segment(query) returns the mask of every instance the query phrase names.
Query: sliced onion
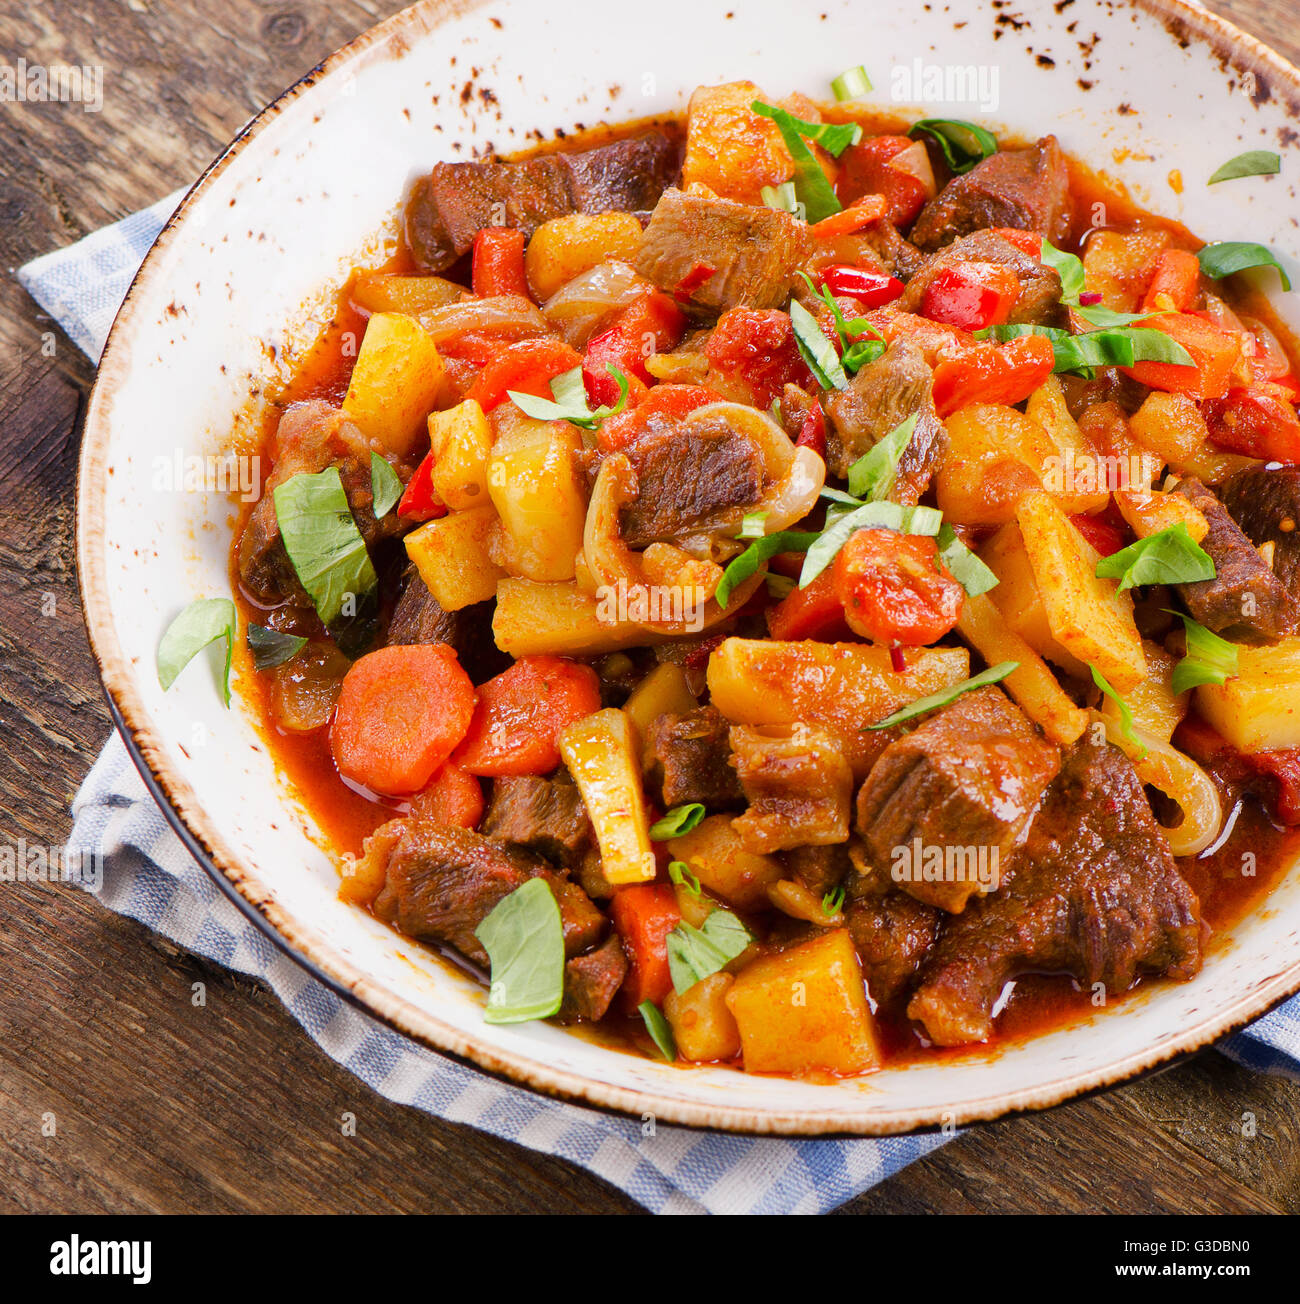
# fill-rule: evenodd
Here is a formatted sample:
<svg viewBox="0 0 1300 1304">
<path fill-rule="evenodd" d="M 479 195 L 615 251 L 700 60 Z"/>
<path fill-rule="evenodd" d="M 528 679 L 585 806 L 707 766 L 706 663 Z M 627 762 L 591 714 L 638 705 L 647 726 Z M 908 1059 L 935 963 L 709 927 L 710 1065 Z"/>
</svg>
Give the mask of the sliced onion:
<svg viewBox="0 0 1300 1304">
<path fill-rule="evenodd" d="M 522 296 L 506 296 L 471 299 L 419 314 L 418 321 L 437 345 L 469 332 L 511 332 L 522 335 L 544 333 L 548 330 L 547 322 L 538 308 Z"/>
<path fill-rule="evenodd" d="M 937 194 L 937 188 L 928 151 L 923 141 L 917 140 L 888 160 L 886 166 L 894 170 L 914 178 L 921 183 L 925 190 L 926 198 L 931 200 Z"/>
<path fill-rule="evenodd" d="M 651 286 L 625 262 L 611 260 L 596 266 L 572 279 L 546 301 L 541 310 L 547 322 L 564 337 L 569 344 L 580 349 L 615 314 L 625 308 Z"/>
</svg>

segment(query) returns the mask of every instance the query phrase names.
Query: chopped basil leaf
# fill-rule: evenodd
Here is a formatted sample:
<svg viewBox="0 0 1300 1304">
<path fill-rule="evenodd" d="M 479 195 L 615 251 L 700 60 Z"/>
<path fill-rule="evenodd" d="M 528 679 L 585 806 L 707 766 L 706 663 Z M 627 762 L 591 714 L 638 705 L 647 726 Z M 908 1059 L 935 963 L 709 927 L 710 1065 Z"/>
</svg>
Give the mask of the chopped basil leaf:
<svg viewBox="0 0 1300 1304">
<path fill-rule="evenodd" d="M 845 71 L 832 80 L 831 89 L 837 101 L 844 101 L 863 97 L 874 89 L 865 69 L 861 64 Z"/>
<path fill-rule="evenodd" d="M 670 880 L 673 884 L 684 887 L 693 897 L 700 897 L 703 892 L 698 877 L 691 872 L 688 865 L 681 861 L 671 861 L 668 869 Z"/>
<path fill-rule="evenodd" d="M 973 333 L 976 339 L 991 339 L 1001 343 L 1026 335 L 1040 335 L 1055 342 L 1072 338 L 1068 330 L 1028 323 L 1006 323 L 984 328 Z"/>
<path fill-rule="evenodd" d="M 1003 661 L 960 683 L 912 702 L 875 724 L 865 726 L 863 730 L 878 730 L 888 728 L 948 704 L 967 692 L 999 682 L 1019 667 L 1018 661 Z"/>
<path fill-rule="evenodd" d="M 798 585 L 804 589 L 830 564 L 853 533 L 860 529 L 873 528 L 893 529 L 899 532 L 934 536 L 938 534 L 942 521 L 941 513 L 929 506 L 905 507 L 889 501 L 880 501 L 841 512 L 807 549 Z"/>
<path fill-rule="evenodd" d="M 323 623 L 329 628 L 344 614 L 349 598 L 359 602 L 377 587 L 378 579 L 362 537 L 353 518 L 337 467 L 330 467 L 316 474 L 300 473 L 272 490 L 279 529 L 288 555 L 300 582 L 312 599 Z"/>
<path fill-rule="evenodd" d="M 850 467 L 847 480 L 850 495 L 859 500 L 878 501 L 887 498 L 894 485 L 900 460 L 910 443 L 917 421 L 917 414 L 907 418 L 880 440 Z"/>
<path fill-rule="evenodd" d="M 676 806 L 668 810 L 665 815 L 650 827 L 649 834 L 653 840 L 660 841 L 667 840 L 686 833 L 698 826 L 706 814 L 706 807 L 700 803 L 689 803 Z"/>
<path fill-rule="evenodd" d="M 1055 373 L 1084 371 L 1103 366 L 1133 366 L 1136 362 L 1150 361 L 1189 366 L 1194 364 L 1192 357 L 1182 345 L 1170 335 L 1156 329 L 1138 327 L 1097 330 L 1053 340 Z"/>
<path fill-rule="evenodd" d="M 782 552 L 795 551 L 806 551 L 820 536 L 817 532 L 795 531 L 782 531 L 759 539 L 728 564 L 714 596 L 720 607 L 725 608 L 734 589 L 754 575 L 762 564 Z"/>
<path fill-rule="evenodd" d="M 1222 684 L 1239 673 L 1237 646 L 1215 634 L 1183 613 L 1171 612 L 1182 620 L 1186 631 L 1187 655 L 1176 665 L 1172 678 L 1172 691 L 1177 695 L 1203 684 Z"/>
<path fill-rule="evenodd" d="M 800 119 L 784 110 L 765 104 L 755 103 L 750 107 L 756 112 L 773 119 L 783 131 L 781 114 L 801 137 L 818 145 L 834 157 L 838 157 L 846 148 L 859 142 L 863 134 L 861 126 L 855 123 L 834 124 L 828 123 L 815 123 Z"/>
<path fill-rule="evenodd" d="M 404 486 L 388 461 L 372 451 L 371 456 L 371 488 L 373 500 L 372 511 L 377 520 L 387 515 L 402 497 L 404 490 Z"/>
<path fill-rule="evenodd" d="M 484 1018 L 487 1023 L 508 1024 L 549 1017 L 559 1010 L 563 995 L 565 952 L 561 914 L 552 891 L 543 878 L 532 878 L 500 901 L 474 932 L 488 954 L 491 962 L 491 984 Z"/>
<path fill-rule="evenodd" d="M 291 635 L 250 622 L 246 630 L 247 645 L 254 658 L 254 668 L 259 671 L 272 669 L 290 660 L 307 642 L 306 637 Z"/>
<path fill-rule="evenodd" d="M 1134 731 L 1132 712 L 1128 705 L 1110 684 L 1104 675 L 1092 663 L 1087 663 L 1094 682 L 1104 695 L 1116 704 L 1120 717 L 1120 731 L 1123 737 L 1141 748 L 1141 746 Z"/>
<path fill-rule="evenodd" d="M 1061 302 L 1077 308 L 1079 296 L 1085 289 L 1085 278 L 1083 262 L 1076 256 L 1058 249 L 1044 236 L 1039 260 L 1045 265 L 1055 269 L 1060 277 L 1062 288 Z"/>
<path fill-rule="evenodd" d="M 768 511 L 755 511 L 747 514 L 743 517 L 738 537 L 742 539 L 755 539 L 763 537 L 765 532 L 764 525 L 768 515 Z"/>
<path fill-rule="evenodd" d="M 659 1051 L 669 1063 L 675 1062 L 677 1055 L 675 1040 L 671 1026 L 659 1008 L 647 999 L 638 1006 L 638 1011 L 642 1017 L 648 1033 Z"/>
<path fill-rule="evenodd" d="M 914 138 L 918 132 L 924 132 L 936 140 L 953 174 L 965 174 L 979 163 L 997 152 L 998 144 L 995 136 L 984 128 L 964 120 L 922 119 L 914 123 L 907 133 Z"/>
<path fill-rule="evenodd" d="M 769 572 L 765 577 L 765 583 L 769 595 L 778 600 L 788 597 L 796 587 L 795 581 L 787 576 Z"/>
<path fill-rule="evenodd" d="M 857 318 L 847 322 L 831 291 L 824 285 L 819 290 L 807 273 L 800 270 L 800 275 L 808 285 L 810 291 L 819 296 L 831 312 L 841 349 L 840 365 L 846 373 L 856 373 L 861 367 L 883 355 L 886 348 L 885 340 L 866 318 Z M 869 339 L 858 338 L 868 332 L 874 337 Z"/>
<path fill-rule="evenodd" d="M 845 888 L 841 886 L 825 894 L 822 900 L 822 911 L 828 917 L 833 918 L 841 912 L 846 896 Z"/>
<path fill-rule="evenodd" d="M 1124 327 L 1161 315 L 1159 312 L 1141 313 L 1128 313 L 1116 311 L 1099 304 L 1087 306 L 1076 304 L 1069 305 L 1075 314 L 1095 328 L 1102 329 Z"/>
<path fill-rule="evenodd" d="M 1185 523 L 1180 522 L 1139 540 L 1111 555 L 1101 558 L 1096 567 L 1097 577 L 1118 579 L 1121 592 L 1138 585 L 1175 584 L 1213 579 L 1217 573 L 1213 560 L 1190 536 Z"/>
<path fill-rule="evenodd" d="M 156 660 L 159 683 L 164 691 L 168 691 L 178 675 L 200 650 L 219 639 L 225 639 L 226 651 L 221 683 L 223 701 L 228 708 L 230 700 L 229 680 L 237 616 L 233 601 L 226 598 L 209 598 L 194 600 L 173 619 L 159 643 Z"/>
<path fill-rule="evenodd" d="M 701 928 L 696 928 L 682 920 L 667 935 L 667 949 L 671 979 L 676 993 L 683 993 L 708 976 L 719 971 L 748 947 L 753 939 L 741 921 L 729 911 L 715 909 L 709 914 Z"/>
<path fill-rule="evenodd" d="M 803 208 L 799 201 L 792 181 L 786 181 L 775 187 L 765 185 L 761 190 L 761 197 L 764 205 L 770 208 L 790 213 L 806 221 Z"/>
<path fill-rule="evenodd" d="M 1292 287 L 1288 274 L 1273 252 L 1261 244 L 1241 242 L 1219 242 L 1204 246 L 1196 255 L 1203 272 L 1213 279 L 1221 279 L 1233 273 L 1254 267 L 1271 266 L 1276 268 L 1284 289 L 1290 291 Z"/>
<path fill-rule="evenodd" d="M 607 372 L 615 378 L 620 390 L 619 398 L 613 406 L 602 405 L 594 410 L 589 409 L 582 367 L 577 366 L 549 381 L 554 401 L 511 390 L 506 391 L 508 396 L 526 415 L 539 420 L 564 420 L 583 429 L 594 430 L 599 422 L 624 410 L 629 390 L 629 383 L 625 374 L 614 364 L 606 363 Z"/>
<path fill-rule="evenodd" d="M 947 521 L 941 525 L 937 538 L 938 557 L 952 575 L 962 586 L 967 595 L 974 596 L 987 592 L 998 585 L 999 580 L 995 573 L 972 551 L 961 540 L 954 529 Z"/>
<path fill-rule="evenodd" d="M 1224 181 L 1258 175 L 1268 175 L 1280 173 L 1281 167 L 1281 159 L 1278 153 L 1265 150 L 1253 150 L 1239 154 L 1218 168 L 1210 178 L 1207 184 L 1213 185 Z"/>
<path fill-rule="evenodd" d="M 788 308 L 798 350 L 819 384 L 826 389 L 842 389 L 848 387 L 848 379 L 834 348 L 821 329 L 813 315 L 796 299 L 792 299 Z"/>
<path fill-rule="evenodd" d="M 841 206 L 828 179 L 800 134 L 800 125 L 811 127 L 815 124 L 802 124 L 785 110 L 755 100 L 750 106 L 752 111 L 775 122 L 795 166 L 794 184 L 799 201 L 803 204 L 807 216 L 806 220 L 814 223 L 841 211 Z"/>
</svg>

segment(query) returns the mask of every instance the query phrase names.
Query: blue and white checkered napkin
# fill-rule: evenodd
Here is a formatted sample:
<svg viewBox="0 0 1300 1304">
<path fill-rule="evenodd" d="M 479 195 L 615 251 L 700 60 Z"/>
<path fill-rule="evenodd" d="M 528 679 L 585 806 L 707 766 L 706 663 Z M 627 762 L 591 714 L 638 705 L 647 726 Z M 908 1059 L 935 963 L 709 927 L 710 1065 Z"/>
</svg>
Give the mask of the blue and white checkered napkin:
<svg viewBox="0 0 1300 1304">
<path fill-rule="evenodd" d="M 231 904 L 179 842 L 145 788 L 118 735 L 112 736 L 74 799 L 72 847 L 102 849 L 105 875 L 98 899 L 111 909 L 139 920 L 185 948 L 266 982 L 324 1052 L 385 1097 L 582 1165 L 656 1212 L 824 1213 L 943 1144 L 937 1135 L 853 1141 L 808 1141 L 756 1139 L 660 1126 L 655 1137 L 643 1137 L 640 1123 L 560 1103 L 500 1083 L 417 1045 L 353 1008 L 302 970 Z M 65 249 L 35 260 L 19 270 L 18 279 L 87 355 L 97 360 L 113 318 L 140 262 L 178 202 L 179 192 Z M 1299 997 L 1219 1047 L 1244 1065 L 1300 1078 L 1300 1002 Z"/>
</svg>

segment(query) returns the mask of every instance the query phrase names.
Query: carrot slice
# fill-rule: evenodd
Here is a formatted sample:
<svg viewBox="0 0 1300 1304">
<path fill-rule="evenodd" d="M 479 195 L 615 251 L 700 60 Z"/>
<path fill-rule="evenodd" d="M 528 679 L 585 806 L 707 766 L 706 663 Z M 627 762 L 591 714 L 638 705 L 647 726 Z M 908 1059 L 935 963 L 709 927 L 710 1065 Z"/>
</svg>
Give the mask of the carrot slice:
<svg viewBox="0 0 1300 1304">
<path fill-rule="evenodd" d="M 616 891 L 610 905 L 610 912 L 616 929 L 622 938 L 630 968 L 622 988 L 628 1006 L 634 1008 L 647 1000 L 659 1005 L 673 988 L 667 952 L 667 935 L 682 919 L 673 887 L 665 884 L 648 883 L 625 886 Z"/>
<path fill-rule="evenodd" d="M 398 796 L 422 789 L 464 737 L 474 713 L 475 691 L 468 676 L 459 664 L 454 651 L 446 644 L 419 644 L 384 647 L 357 660 L 344 678 L 330 732 L 331 749 L 340 774 L 376 792 Z"/>
<path fill-rule="evenodd" d="M 826 569 L 805 588 L 796 588 L 767 612 L 770 636 L 776 641 L 799 641 L 811 639 L 826 641 L 841 641 L 854 639 L 845 618 L 845 610 L 832 570 Z"/>
<path fill-rule="evenodd" d="M 590 667 L 558 656 L 524 656 L 500 675 L 479 686 L 479 701 L 464 741 L 454 757 L 455 763 L 471 774 L 494 777 L 549 774 L 561 764 L 557 738 L 568 725 L 602 708 L 598 677 Z"/>
<path fill-rule="evenodd" d="M 411 799 L 411 816 L 429 819 L 441 825 L 475 829 L 484 815 L 484 798 L 479 780 L 449 760 L 436 771 L 426 787 Z"/>
</svg>

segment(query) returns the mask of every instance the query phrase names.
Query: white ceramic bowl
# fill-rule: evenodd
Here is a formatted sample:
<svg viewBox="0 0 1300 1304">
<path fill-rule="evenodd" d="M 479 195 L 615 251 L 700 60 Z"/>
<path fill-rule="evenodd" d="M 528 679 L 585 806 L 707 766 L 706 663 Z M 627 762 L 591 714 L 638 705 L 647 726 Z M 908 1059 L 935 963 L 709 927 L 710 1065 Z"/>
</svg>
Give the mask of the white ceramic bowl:
<svg viewBox="0 0 1300 1304">
<path fill-rule="evenodd" d="M 400 196 L 434 161 L 525 148 L 532 133 L 683 108 L 693 86 L 747 76 L 776 95 L 823 92 L 832 76 L 860 61 L 872 72 L 881 104 L 930 116 L 980 118 L 1027 137 L 1054 130 L 1071 153 L 1126 182 L 1139 201 L 1185 221 L 1203 237 L 1259 240 L 1295 257 L 1300 74 L 1264 47 L 1181 0 L 1101 6 L 1018 0 L 1015 15 L 969 0 L 931 6 L 864 5 L 858 0 L 657 0 L 652 10 L 600 0 L 462 3 L 426 0 L 353 41 L 254 120 L 194 188 L 151 252 L 116 322 L 87 411 L 80 470 L 78 560 L 91 641 L 129 742 L 191 847 L 243 907 L 327 981 L 403 1032 L 541 1090 L 684 1124 L 789 1134 L 890 1133 L 1041 1107 L 1133 1075 L 1211 1041 L 1300 987 L 1300 875 L 1294 875 L 1229 936 L 1218 938 L 1199 977 L 1190 983 L 1153 983 L 1107 1012 L 1026 1043 L 825 1086 L 719 1069 L 684 1070 L 605 1048 L 549 1024 L 491 1027 L 481 1021 L 481 990 L 336 896 L 337 875 L 243 710 L 223 710 L 210 677 L 196 664 L 164 695 L 154 673 L 157 640 L 171 618 L 191 598 L 226 594 L 233 511 L 224 496 L 155 489 L 157 460 L 221 451 L 316 330 L 329 295 L 358 257 L 378 260 L 394 238 Z M 997 104 L 919 104 L 904 79 L 935 65 L 974 66 L 997 76 Z M 1282 150 L 1284 175 L 1205 188 L 1219 163 L 1252 146 Z"/>
</svg>

